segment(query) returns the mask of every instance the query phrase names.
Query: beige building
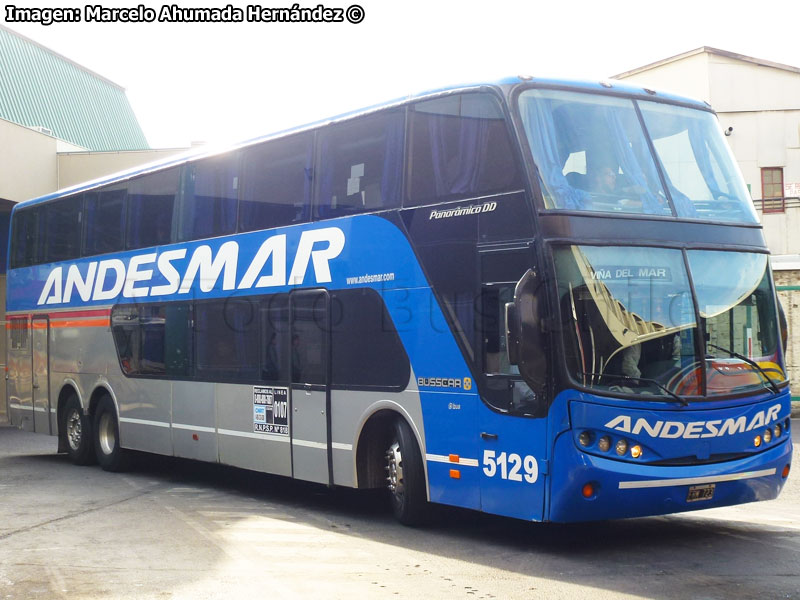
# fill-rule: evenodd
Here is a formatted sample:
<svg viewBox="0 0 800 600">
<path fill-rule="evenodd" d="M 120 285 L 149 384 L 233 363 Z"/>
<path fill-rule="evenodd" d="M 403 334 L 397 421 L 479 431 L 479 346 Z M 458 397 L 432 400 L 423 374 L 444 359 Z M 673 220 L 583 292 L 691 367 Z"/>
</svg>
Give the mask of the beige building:
<svg viewBox="0 0 800 600">
<path fill-rule="evenodd" d="M 790 341 L 786 352 L 794 398 L 800 401 L 800 68 L 776 63 L 709 47 L 703 47 L 613 76 L 628 83 L 672 92 L 706 101 L 714 108 L 747 184 L 763 226 L 766 239 L 773 256 L 772 263 L 776 286 L 789 323 Z"/>
<path fill-rule="evenodd" d="M 5 265 L 10 211 L 17 202 L 45 195 L 70 186 L 160 159 L 186 149 L 151 150 L 127 100 L 124 88 L 0 24 L 0 88 L 4 93 L 0 95 L 0 324 L 4 326 L 5 304 Z M 5 386 L 0 384 L 0 423 L 7 420 Z M 0 368 L 4 369 L 6 338 L 0 337 Z"/>
</svg>

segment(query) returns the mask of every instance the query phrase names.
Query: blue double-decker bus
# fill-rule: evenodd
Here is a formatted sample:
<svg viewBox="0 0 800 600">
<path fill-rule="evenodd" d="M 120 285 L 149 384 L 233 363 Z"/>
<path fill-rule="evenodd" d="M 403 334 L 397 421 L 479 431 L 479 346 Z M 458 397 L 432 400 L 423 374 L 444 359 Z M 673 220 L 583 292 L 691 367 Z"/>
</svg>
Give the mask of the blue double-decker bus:
<svg viewBox="0 0 800 600">
<path fill-rule="evenodd" d="M 52 434 L 73 462 L 121 471 L 135 450 L 209 461 L 335 486 L 386 489 L 396 518 L 410 525 L 426 520 L 429 501 L 528 520 L 565 522 L 662 514 L 776 498 L 786 480 L 791 463 L 790 398 L 783 357 L 785 339 L 762 231 L 743 182 L 712 110 L 704 103 L 625 85 L 515 78 L 421 94 L 232 147 L 155 164 L 21 203 L 12 214 L 8 272 L 8 390 L 11 421 L 24 429 Z"/>
</svg>

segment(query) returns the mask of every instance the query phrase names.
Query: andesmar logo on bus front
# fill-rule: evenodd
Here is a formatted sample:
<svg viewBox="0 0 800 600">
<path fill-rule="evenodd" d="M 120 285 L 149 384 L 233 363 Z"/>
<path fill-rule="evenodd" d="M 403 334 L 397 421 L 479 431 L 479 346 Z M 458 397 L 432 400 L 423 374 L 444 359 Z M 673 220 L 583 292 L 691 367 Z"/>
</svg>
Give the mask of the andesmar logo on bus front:
<svg viewBox="0 0 800 600">
<path fill-rule="evenodd" d="M 654 438 L 674 439 L 681 438 L 688 439 L 718 437 L 750 431 L 758 427 L 766 426 L 775 421 L 779 420 L 781 405 L 777 404 L 767 409 L 755 413 L 749 421 L 746 416 L 724 419 L 688 422 L 672 421 L 657 421 L 650 423 L 646 418 L 638 418 L 633 424 L 631 416 L 621 415 L 608 422 L 604 426 L 614 430 L 635 435 L 644 433 Z"/>
<path fill-rule="evenodd" d="M 200 292 L 211 292 L 222 278 L 222 289 L 231 291 L 302 284 L 311 262 L 316 283 L 328 283 L 332 281 L 329 262 L 340 255 L 345 245 L 345 236 L 342 230 L 336 227 L 302 231 L 294 259 L 287 279 L 287 235 L 281 234 L 269 237 L 259 247 L 240 280 L 236 280 L 240 257 L 240 244 L 233 240 L 222 243 L 214 256 L 211 245 L 200 245 L 195 248 L 185 267 L 179 270 L 174 263 L 187 257 L 187 248 L 168 249 L 160 253 L 151 252 L 131 256 L 127 265 L 120 259 L 114 258 L 90 262 L 84 275 L 76 265 L 55 267 L 49 274 L 36 304 L 56 305 L 70 303 L 75 293 L 85 302 L 116 299 L 120 294 L 125 298 L 131 298 L 190 293 L 197 279 Z M 167 282 L 156 286 L 148 285 L 157 274 Z M 271 257 L 271 272 L 261 274 Z"/>
</svg>

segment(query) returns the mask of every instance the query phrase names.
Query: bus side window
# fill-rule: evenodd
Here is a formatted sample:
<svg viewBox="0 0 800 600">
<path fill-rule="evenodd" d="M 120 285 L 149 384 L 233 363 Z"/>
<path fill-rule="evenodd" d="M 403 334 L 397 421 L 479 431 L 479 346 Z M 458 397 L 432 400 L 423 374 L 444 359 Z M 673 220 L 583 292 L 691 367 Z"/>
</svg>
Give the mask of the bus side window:
<svg viewBox="0 0 800 600">
<path fill-rule="evenodd" d="M 292 383 L 303 384 L 328 384 L 328 342 L 330 335 L 327 313 L 327 304 L 324 300 L 322 293 L 316 294 L 309 293 L 292 296 L 291 309 L 291 365 Z"/>
<path fill-rule="evenodd" d="M 469 93 L 420 102 L 413 105 L 409 113 L 410 147 L 408 196 L 405 206 L 416 206 L 437 202 L 519 190 L 523 187 L 506 121 L 499 103 L 491 93 Z"/>
<path fill-rule="evenodd" d="M 11 268 L 16 268 L 28 266 L 35 264 L 43 257 L 44 249 L 43 243 L 40 244 L 40 238 L 39 218 L 42 211 L 40 206 L 14 212 L 12 235 Z M 38 252 L 41 244 L 42 248 L 42 255 Z"/>
<path fill-rule="evenodd" d="M 198 379 L 209 381 L 230 381 L 243 380 L 254 381 L 260 379 L 259 328 L 258 324 L 259 306 L 255 299 L 246 297 L 238 298 L 229 297 L 225 299 L 197 302 L 195 306 L 195 342 L 196 372 Z"/>
<path fill-rule="evenodd" d="M 178 190 L 180 167 L 147 174 L 129 181 L 128 197 L 127 249 L 135 249 L 171 243 L 172 235 L 172 224 L 175 200 Z"/>
<path fill-rule="evenodd" d="M 242 152 L 240 195 L 238 223 L 239 231 L 245 232 L 307 222 L 310 214 L 311 163 L 312 159 L 313 136 L 310 132 L 247 147 Z"/>
<path fill-rule="evenodd" d="M 288 353 L 289 337 L 288 294 L 280 294 L 265 297 L 261 306 L 261 324 L 262 358 L 261 379 L 270 382 L 287 382 L 289 378 L 289 357 Z"/>
<path fill-rule="evenodd" d="M 503 284 L 494 286 L 485 286 L 482 293 L 481 319 L 482 323 L 483 341 L 484 370 L 485 374 L 496 374 L 511 375 L 519 373 L 518 369 L 508 361 L 505 322 L 505 304 L 513 301 L 514 291 L 514 284 Z"/>
<path fill-rule="evenodd" d="M 410 373 L 410 363 L 404 347 L 380 294 L 371 288 L 332 291 L 331 304 L 332 358 L 332 386 L 377 388 L 398 390 L 405 388 L 409 381 Z"/>
<path fill-rule="evenodd" d="M 89 256 L 120 251 L 124 248 L 125 222 L 125 202 L 127 194 L 127 185 L 124 184 L 86 193 L 84 213 L 85 227 L 84 255 Z"/>
<path fill-rule="evenodd" d="M 9 318 L 8 325 L 10 332 L 10 350 L 28 350 L 29 328 L 28 320 L 26 316 L 25 318 Z"/>
<path fill-rule="evenodd" d="M 138 307 L 134 305 L 122 305 L 113 307 L 111 317 L 113 336 L 123 374 L 132 375 L 139 373 L 139 330 Z"/>
<path fill-rule="evenodd" d="M 236 229 L 239 177 L 239 153 L 228 153 L 224 155 L 189 163 L 183 168 L 182 185 L 182 196 L 179 221 L 179 242 L 220 236 L 234 233 Z"/>
<path fill-rule="evenodd" d="M 83 195 L 79 194 L 49 203 L 44 206 L 44 237 L 47 241 L 45 261 L 56 262 L 77 258 L 80 254 L 81 230 L 81 219 Z"/>
<path fill-rule="evenodd" d="M 376 211 L 399 206 L 402 180 L 404 125 L 404 112 L 392 110 L 324 128 L 320 132 L 317 192 L 317 217 L 330 218 L 364 212 Z"/>
<path fill-rule="evenodd" d="M 112 331 L 122 370 L 127 375 L 167 376 L 174 377 L 187 376 L 191 374 L 191 306 L 187 303 L 169 303 L 167 304 L 127 305 L 116 305 L 112 310 Z"/>
</svg>

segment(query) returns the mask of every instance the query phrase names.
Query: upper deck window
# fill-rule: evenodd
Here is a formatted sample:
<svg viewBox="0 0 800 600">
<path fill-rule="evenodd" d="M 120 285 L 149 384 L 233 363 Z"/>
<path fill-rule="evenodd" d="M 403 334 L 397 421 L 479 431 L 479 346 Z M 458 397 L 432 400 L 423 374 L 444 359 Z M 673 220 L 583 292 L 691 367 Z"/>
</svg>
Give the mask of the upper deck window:
<svg viewBox="0 0 800 600">
<path fill-rule="evenodd" d="M 309 221 L 309 210 L 313 135 L 305 133 L 260 144 L 244 149 L 241 169 L 242 183 L 239 210 L 239 231 L 251 231 Z"/>
<path fill-rule="evenodd" d="M 46 243 L 44 259 L 50 262 L 55 262 L 73 259 L 80 255 L 81 233 L 81 209 L 84 196 L 80 194 L 52 202 L 45 205 L 44 210 L 45 221 L 44 226 L 44 231 Z"/>
<path fill-rule="evenodd" d="M 238 153 L 229 153 L 221 156 L 206 159 L 186 165 L 183 170 L 183 194 L 179 230 L 180 241 L 208 238 L 234 233 L 236 226 L 239 176 L 238 169 Z"/>
<path fill-rule="evenodd" d="M 549 90 L 527 90 L 520 95 L 519 109 L 534 161 L 538 169 L 545 208 L 585 211 L 641 214 L 755 223 L 755 215 L 735 163 L 712 113 L 701 110 L 603 95 Z"/>
<path fill-rule="evenodd" d="M 318 166 L 319 176 L 317 199 L 317 213 L 320 218 L 332 218 L 356 213 L 376 211 L 399 206 L 402 177 L 404 114 L 400 111 L 389 111 L 320 129 Z"/>
<path fill-rule="evenodd" d="M 718 121 L 713 114 L 688 108 L 642 101 L 640 107 L 647 130 L 651 138 L 679 216 L 741 222 L 757 222 L 757 217 L 731 151 L 720 132 Z"/>
<path fill-rule="evenodd" d="M 469 93 L 444 97 L 413 104 L 409 113 L 411 142 L 410 147 L 408 199 L 405 204 L 412 206 L 519 190 L 522 186 L 505 117 L 497 99 L 489 93 Z"/>
<path fill-rule="evenodd" d="M 127 249 L 135 249 L 166 244 L 172 240 L 172 225 L 175 201 L 178 192 L 180 168 L 174 168 L 150 173 L 131 180 L 128 191 Z"/>
<path fill-rule="evenodd" d="M 125 202 L 127 194 L 127 186 L 123 184 L 104 188 L 86 193 L 85 211 L 85 230 L 84 255 L 89 256 L 119 251 L 123 249 L 125 232 Z"/>
</svg>

